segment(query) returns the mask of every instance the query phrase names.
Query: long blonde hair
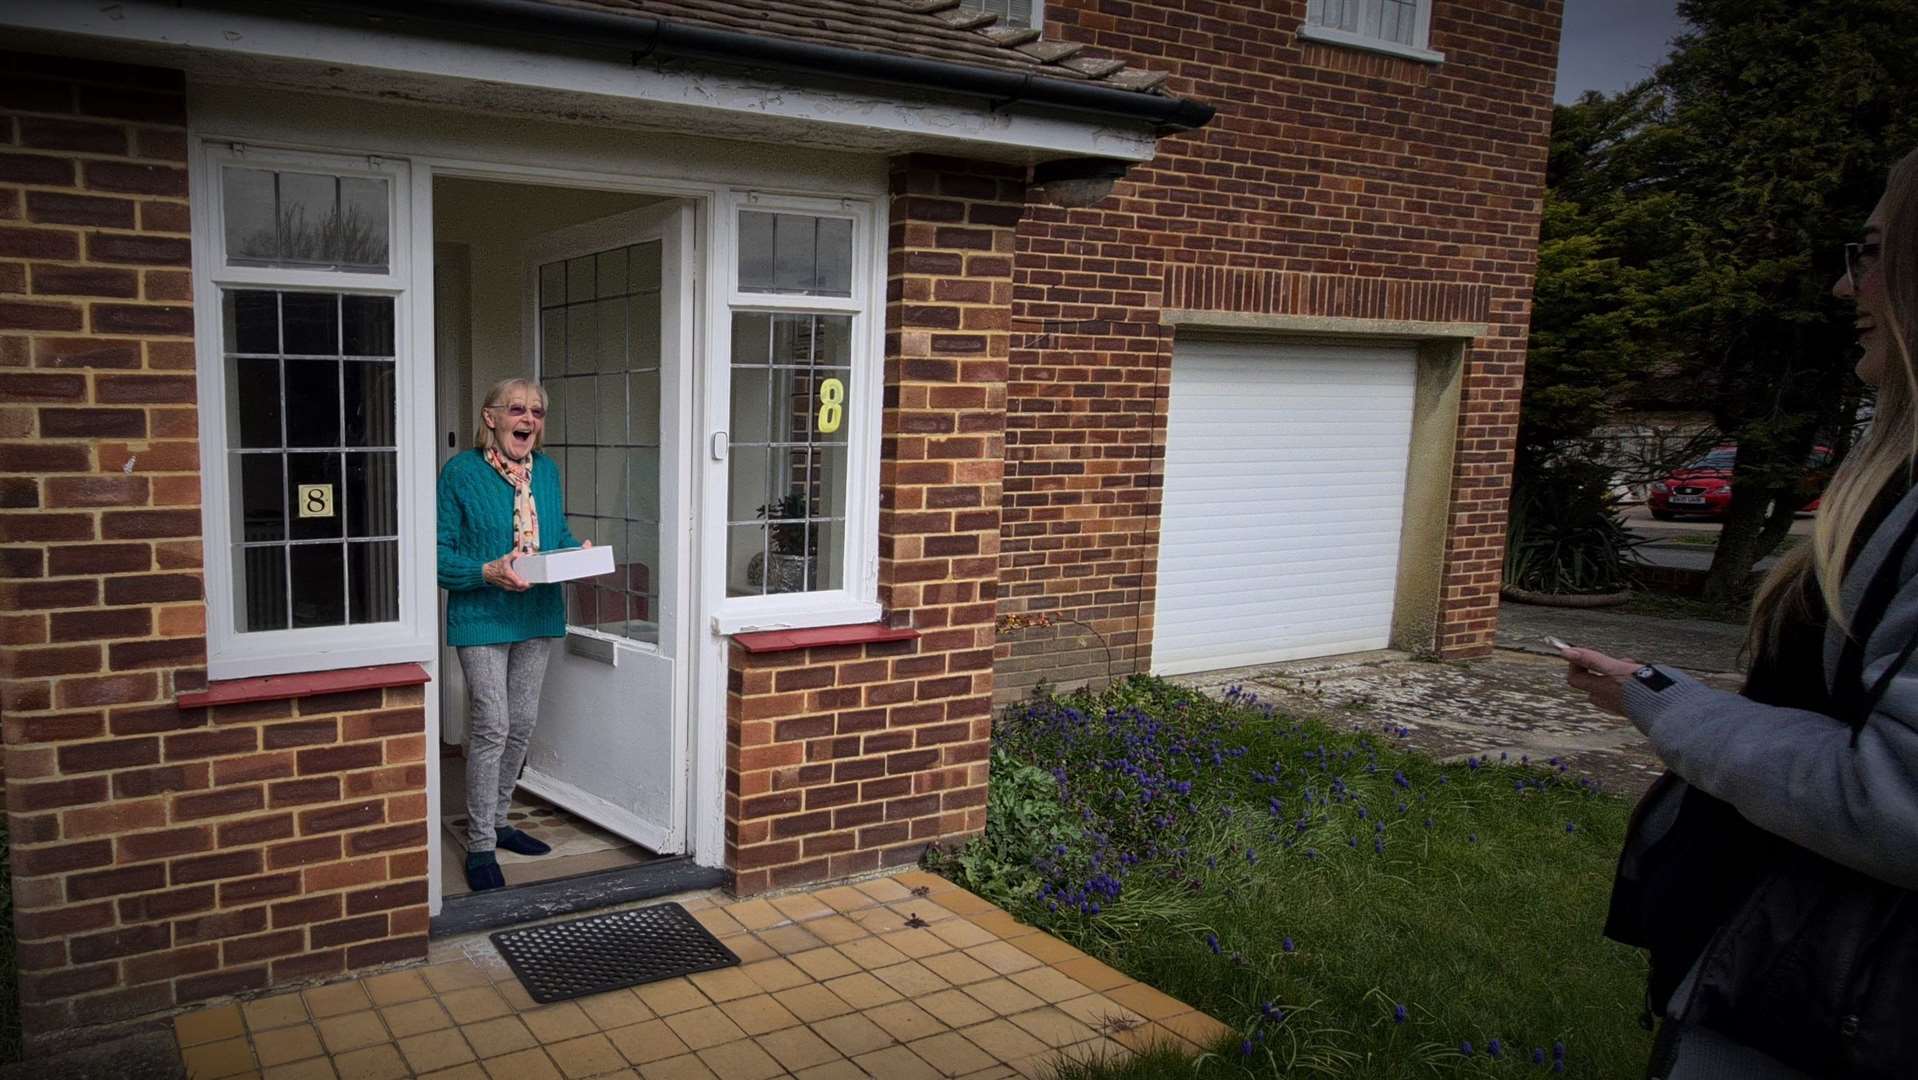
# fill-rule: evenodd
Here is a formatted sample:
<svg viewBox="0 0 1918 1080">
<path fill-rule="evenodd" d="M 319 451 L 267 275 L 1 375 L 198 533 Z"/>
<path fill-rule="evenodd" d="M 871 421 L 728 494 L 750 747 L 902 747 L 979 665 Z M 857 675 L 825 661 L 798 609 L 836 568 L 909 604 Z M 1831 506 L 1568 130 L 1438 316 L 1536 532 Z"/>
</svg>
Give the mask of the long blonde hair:
<svg viewBox="0 0 1918 1080">
<path fill-rule="evenodd" d="M 481 408 L 474 439 L 475 446 L 482 450 L 493 448 L 500 444 L 495 429 L 485 423 L 485 413 L 503 404 L 506 398 L 516 389 L 523 389 L 530 395 L 537 396 L 541 408 L 550 408 L 548 397 L 541 384 L 535 380 L 522 377 L 511 377 L 497 382 L 489 391 Z M 534 435 L 532 450 L 539 449 L 543 440 L 544 425 Z"/>
<path fill-rule="evenodd" d="M 1795 603 L 1809 603 L 1813 593 L 1806 586 L 1813 582 L 1833 623 L 1847 625 L 1839 595 L 1859 530 L 1880 495 L 1918 462 L 1918 378 L 1912 348 L 1918 341 L 1918 149 L 1905 155 L 1892 169 L 1886 186 L 1878 271 L 1884 282 L 1890 317 L 1878 326 L 1889 338 L 1890 354 L 1876 395 L 1871 427 L 1836 471 L 1823 497 L 1810 543 L 1785 555 L 1767 576 L 1754 599 L 1749 649 L 1755 657 L 1777 646 L 1783 617 Z"/>
</svg>

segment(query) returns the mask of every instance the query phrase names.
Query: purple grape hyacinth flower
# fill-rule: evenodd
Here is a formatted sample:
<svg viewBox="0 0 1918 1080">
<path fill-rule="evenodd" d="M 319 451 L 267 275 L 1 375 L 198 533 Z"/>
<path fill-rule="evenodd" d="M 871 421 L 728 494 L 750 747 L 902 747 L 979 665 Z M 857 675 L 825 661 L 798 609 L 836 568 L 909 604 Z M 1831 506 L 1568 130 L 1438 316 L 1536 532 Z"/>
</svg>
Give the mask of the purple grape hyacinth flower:
<svg viewBox="0 0 1918 1080">
<path fill-rule="evenodd" d="M 1400 1003 L 1394 1006 L 1393 1018 L 1395 1023 L 1402 1024 L 1406 1022 L 1407 1018 L 1407 1010 L 1404 1004 Z"/>
</svg>

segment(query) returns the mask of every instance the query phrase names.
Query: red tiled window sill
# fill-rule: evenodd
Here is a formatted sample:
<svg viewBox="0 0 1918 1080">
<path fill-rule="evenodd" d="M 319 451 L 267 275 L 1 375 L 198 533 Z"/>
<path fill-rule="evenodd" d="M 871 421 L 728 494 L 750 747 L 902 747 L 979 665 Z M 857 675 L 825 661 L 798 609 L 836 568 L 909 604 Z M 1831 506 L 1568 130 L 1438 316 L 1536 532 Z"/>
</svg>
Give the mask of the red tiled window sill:
<svg viewBox="0 0 1918 1080">
<path fill-rule="evenodd" d="M 180 708 L 189 709 L 410 685 L 421 685 L 431 681 L 427 673 L 418 663 L 402 663 L 339 670 L 237 679 L 212 682 L 202 691 L 180 694 L 176 700 Z"/>
<path fill-rule="evenodd" d="M 879 623 L 854 625 L 746 632 L 732 635 L 732 640 L 748 653 L 760 654 L 820 647 L 902 641 L 918 639 L 920 632 L 909 628 L 892 628 Z"/>
</svg>

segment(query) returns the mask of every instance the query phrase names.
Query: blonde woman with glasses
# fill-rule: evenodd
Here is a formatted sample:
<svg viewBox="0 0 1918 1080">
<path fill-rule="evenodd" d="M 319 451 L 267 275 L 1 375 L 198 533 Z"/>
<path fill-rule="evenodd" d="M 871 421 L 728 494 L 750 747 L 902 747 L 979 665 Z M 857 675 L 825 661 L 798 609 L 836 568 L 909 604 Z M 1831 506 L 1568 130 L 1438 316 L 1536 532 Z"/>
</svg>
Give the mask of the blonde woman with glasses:
<svg viewBox="0 0 1918 1080">
<path fill-rule="evenodd" d="M 1674 1080 L 1911 1077 L 1918 1068 L 1918 753 L 1918 669 L 1908 663 L 1918 643 L 1918 505 L 1912 482 L 1918 451 L 1918 151 L 1899 162 L 1831 292 L 1855 306 L 1859 377 L 1877 389 L 1873 427 L 1837 471 L 1824 497 L 1811 543 L 1781 560 L 1755 598 L 1749 637 L 1750 670 L 1740 694 L 1712 689 L 1671 668 L 1568 647 L 1569 682 L 1601 707 L 1626 716 L 1645 734 L 1670 770 L 1639 804 L 1621 856 L 1606 934 L 1650 950 L 1649 1010 L 1663 1017 L 1649 1074 Z"/>
<path fill-rule="evenodd" d="M 501 848 L 523 855 L 546 855 L 550 846 L 506 824 L 512 796 L 536 719 L 550 639 L 566 635 L 565 601 L 560 584 L 529 585 L 514 569 L 515 559 L 545 550 L 592 546 L 576 540 L 566 524 L 559 470 L 539 449 L 548 402 L 543 389 L 535 381 L 512 377 L 493 386 L 481 410 L 474 448 L 447 461 L 438 480 L 438 579 L 448 594 L 446 640 L 457 649 L 470 697 L 466 766 L 468 812 L 466 874 L 470 888 L 479 891 L 504 885 L 495 850 Z"/>
</svg>

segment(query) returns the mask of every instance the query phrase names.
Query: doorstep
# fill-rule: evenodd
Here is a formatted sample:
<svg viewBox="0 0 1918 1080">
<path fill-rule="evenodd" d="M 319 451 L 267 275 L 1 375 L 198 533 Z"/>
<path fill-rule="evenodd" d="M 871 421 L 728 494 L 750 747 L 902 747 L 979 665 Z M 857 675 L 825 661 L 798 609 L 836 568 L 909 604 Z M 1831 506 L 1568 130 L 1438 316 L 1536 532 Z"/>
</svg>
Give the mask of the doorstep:
<svg viewBox="0 0 1918 1080">
<path fill-rule="evenodd" d="M 735 902 L 711 892 L 674 897 L 738 956 L 742 965 L 543 1006 L 533 1003 L 483 933 L 435 940 L 424 966 L 197 1010 L 177 1017 L 175 1027 L 189 1078 L 206 1080 L 228 1077 L 477 1080 L 724 1078 L 728 1080 L 1043 1076 L 1064 1061 L 1119 1060 L 1158 1043 L 1196 1054 L 1230 1032 L 1223 1024 L 1115 970 L 935 875 L 910 870 L 897 875 Z"/>
</svg>

